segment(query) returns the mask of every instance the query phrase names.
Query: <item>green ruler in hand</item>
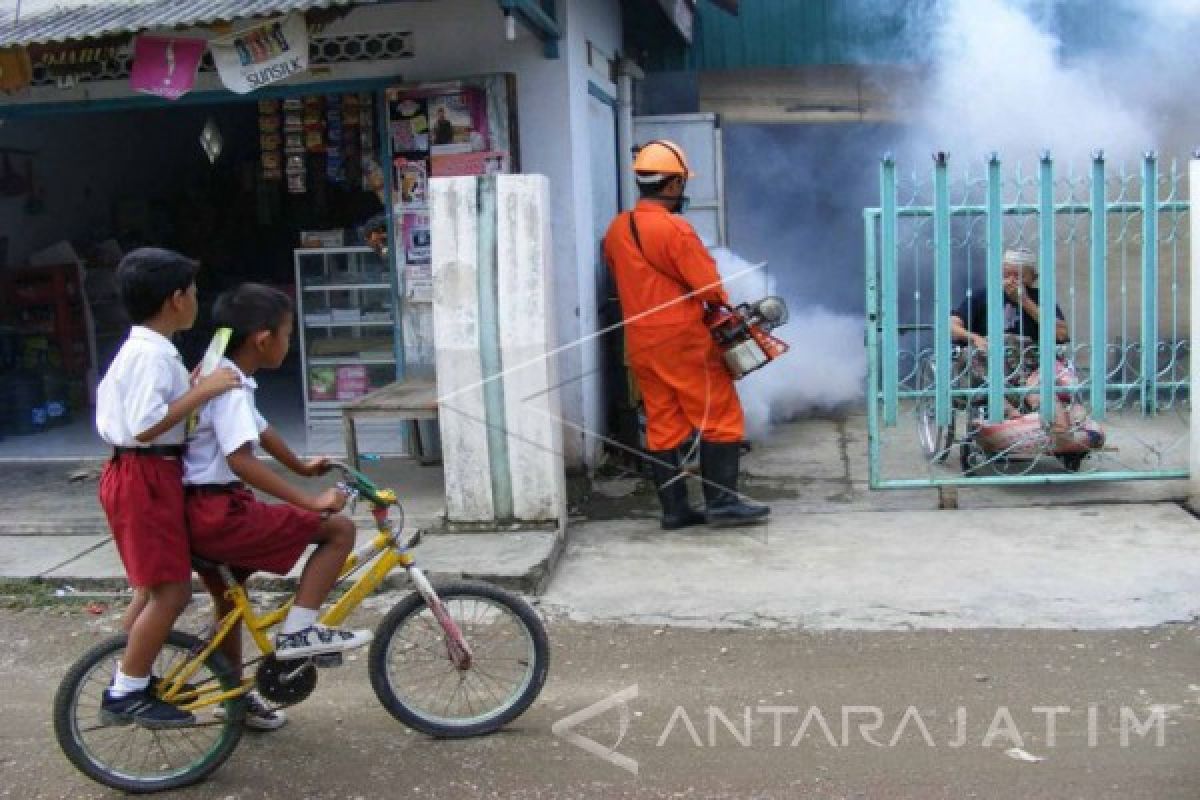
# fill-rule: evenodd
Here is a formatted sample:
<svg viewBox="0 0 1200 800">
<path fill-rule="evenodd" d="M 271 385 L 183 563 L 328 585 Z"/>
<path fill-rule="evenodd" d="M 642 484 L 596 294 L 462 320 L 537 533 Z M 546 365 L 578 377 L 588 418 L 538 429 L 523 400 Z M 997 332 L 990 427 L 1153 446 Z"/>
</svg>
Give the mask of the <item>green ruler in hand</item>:
<svg viewBox="0 0 1200 800">
<path fill-rule="evenodd" d="M 232 329 L 227 327 L 217 328 L 200 363 L 198 370 L 198 378 L 203 378 L 213 373 L 219 365 L 232 335 Z M 196 428 L 199 418 L 199 409 L 189 415 L 185 431 L 190 435 Z"/>
</svg>

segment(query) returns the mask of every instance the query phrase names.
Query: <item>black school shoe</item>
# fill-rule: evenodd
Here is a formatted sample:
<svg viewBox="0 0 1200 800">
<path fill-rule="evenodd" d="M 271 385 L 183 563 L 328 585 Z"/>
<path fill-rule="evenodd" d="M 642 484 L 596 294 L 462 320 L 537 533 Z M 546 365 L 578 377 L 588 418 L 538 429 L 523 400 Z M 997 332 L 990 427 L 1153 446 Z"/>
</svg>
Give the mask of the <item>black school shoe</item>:
<svg viewBox="0 0 1200 800">
<path fill-rule="evenodd" d="M 133 723 L 150 730 L 170 729 L 187 727 L 196 724 L 196 719 L 193 714 L 155 697 L 149 687 L 118 698 L 113 697 L 109 688 L 103 692 L 99 718 L 104 725 L 127 725 Z"/>
</svg>

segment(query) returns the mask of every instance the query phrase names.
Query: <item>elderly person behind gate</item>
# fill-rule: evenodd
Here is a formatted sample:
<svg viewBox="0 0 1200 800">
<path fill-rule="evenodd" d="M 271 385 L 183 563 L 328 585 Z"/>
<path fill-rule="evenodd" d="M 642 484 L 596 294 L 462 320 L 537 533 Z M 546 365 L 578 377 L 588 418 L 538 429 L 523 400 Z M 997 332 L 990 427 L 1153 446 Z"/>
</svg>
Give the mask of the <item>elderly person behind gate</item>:
<svg viewBox="0 0 1200 800">
<path fill-rule="evenodd" d="M 999 338 L 999 352 L 1003 352 L 1005 334 L 1026 337 L 1035 345 L 1040 341 L 1041 310 L 1039 305 L 1038 276 L 1038 262 L 1032 251 L 1024 248 L 1006 249 L 1003 258 L 1003 313 L 1004 327 Z M 987 353 L 989 346 L 987 289 L 982 287 L 970 289 L 961 305 L 950 315 L 950 331 L 952 341 L 968 345 L 978 351 Z M 1055 305 L 1055 341 L 1060 344 L 1069 341 L 1069 330 L 1060 307 Z M 970 359 L 969 385 L 983 385 L 986 381 L 986 367 L 978 360 Z M 1023 382 L 1027 387 L 1037 386 L 1039 374 L 1035 368 Z M 1006 400 L 1006 415 L 1012 417 L 1021 413 L 1017 406 Z M 1036 408 L 1038 399 L 1035 395 L 1027 395 L 1023 400 L 1030 410 Z M 1025 354 L 1018 354 L 1019 361 Z"/>
</svg>

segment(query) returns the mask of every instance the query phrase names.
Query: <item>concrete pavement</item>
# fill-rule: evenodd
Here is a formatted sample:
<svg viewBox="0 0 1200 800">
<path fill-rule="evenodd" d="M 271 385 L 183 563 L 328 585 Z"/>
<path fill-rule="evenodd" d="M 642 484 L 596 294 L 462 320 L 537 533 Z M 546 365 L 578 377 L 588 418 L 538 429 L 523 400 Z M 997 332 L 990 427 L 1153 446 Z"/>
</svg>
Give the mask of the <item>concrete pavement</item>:
<svg viewBox="0 0 1200 800">
<path fill-rule="evenodd" d="M 88 460 L 63 462 L 0 463 L 0 581 L 36 579 L 81 590 L 111 590 L 125 587 L 124 574 L 96 496 L 101 461 Z M 563 533 L 552 531 L 504 531 L 457 534 L 442 531 L 443 489 L 440 469 L 423 467 L 405 459 L 387 459 L 366 464 L 364 469 L 379 485 L 396 488 L 403 504 L 405 529 L 420 539 L 419 562 L 434 578 L 478 577 L 521 591 L 538 592 L 544 587 L 565 543 Z M 355 514 L 361 544 L 373 537 L 373 525 L 366 503 L 360 503 Z M 262 575 L 254 577 L 252 584 L 267 588 L 284 588 L 293 582 Z M 329 485 L 329 478 L 300 479 L 288 474 L 288 478 L 316 492 Z M 404 575 L 398 574 L 389 579 L 399 586 L 404 582 Z"/>
<path fill-rule="evenodd" d="M 936 490 L 870 491 L 866 484 L 866 420 L 854 417 L 809 420 L 777 427 L 770 443 L 756 446 L 744 459 L 744 492 L 774 506 L 770 526 L 731 533 L 695 530 L 667 535 L 657 529 L 657 504 L 650 486 L 636 473 L 607 467 L 593 483 L 591 495 L 575 509 L 566 537 L 547 531 L 448 534 L 440 531 L 443 491 L 440 470 L 393 458 L 366 465 L 379 483 L 399 488 L 410 529 L 423 531 L 418 561 L 436 576 L 471 575 L 529 592 L 545 590 L 557 568 L 549 599 L 591 619 L 694 618 L 700 624 L 741 624 L 745 619 L 818 627 L 878 628 L 994 625 L 1096 627 L 1190 619 L 1200 607 L 1187 579 L 1200 571 L 1195 521 L 1178 507 L 1186 487 L 1183 481 L 1152 481 L 1041 487 L 985 487 L 959 490 L 959 511 L 939 511 Z M 0 579 L 40 579 L 81 589 L 122 587 L 124 577 L 95 497 L 98 462 L 0 464 Z M 361 508 L 360 527 L 368 537 L 371 523 Z M 312 490 L 327 484 L 313 478 Z"/>
<path fill-rule="evenodd" d="M 573 529 L 566 553 L 542 602 L 578 620 L 714 627 L 886 630 L 985 628 L 1121 629 L 1194 619 L 1200 610 L 1200 522 L 1174 504 L 1088 505 L 1031 511 L 1027 509 L 774 514 L 771 525 L 719 533 L 706 530 L 663 533 L 633 521 L 590 522 Z"/>
</svg>

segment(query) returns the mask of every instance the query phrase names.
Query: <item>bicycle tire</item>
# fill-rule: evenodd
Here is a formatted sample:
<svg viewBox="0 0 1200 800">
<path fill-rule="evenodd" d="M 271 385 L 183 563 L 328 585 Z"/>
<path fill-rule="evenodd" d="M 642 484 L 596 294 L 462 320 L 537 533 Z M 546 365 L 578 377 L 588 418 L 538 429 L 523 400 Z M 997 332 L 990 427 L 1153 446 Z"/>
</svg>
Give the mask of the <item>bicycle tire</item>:
<svg viewBox="0 0 1200 800">
<path fill-rule="evenodd" d="M 955 410 L 951 407 L 948 425 L 938 426 L 934 418 L 934 397 L 919 397 L 915 409 L 917 419 L 919 444 L 926 459 L 931 463 L 941 464 L 945 462 L 955 441 Z M 918 390 L 935 387 L 934 365 L 930 360 L 924 360 L 918 369 Z"/>
<path fill-rule="evenodd" d="M 61 682 L 54 698 L 53 717 L 56 740 L 68 760 L 89 778 L 108 787 L 129 793 L 147 793 L 172 790 L 200 782 L 224 763 L 236 747 L 242 735 L 245 700 L 241 697 L 225 701 L 225 717 L 215 742 L 206 751 L 202 749 L 196 762 L 156 778 L 133 776 L 121 771 L 113 763 L 106 763 L 83 738 L 80 702 L 86 687 L 99 699 L 96 684 L 90 680 L 93 673 L 125 649 L 129 637 L 122 634 L 96 644 L 71 666 Z M 238 683 L 228 662 L 220 652 L 213 652 L 206 660 L 204 666 L 225 691 L 236 687 Z M 133 724 L 125 726 L 91 726 L 89 732 L 103 727 L 106 732 L 126 731 L 130 736 L 145 735 L 152 737 L 161 754 L 168 755 L 159 736 L 174 735 L 199 729 L 201 725 L 168 731 L 150 731 Z M 172 630 L 159 657 L 170 650 L 181 651 L 188 657 L 204 648 L 205 643 L 196 636 Z M 100 680 L 106 681 L 110 673 L 101 673 Z M 209 722 L 202 727 L 219 727 Z"/>
<path fill-rule="evenodd" d="M 372 686 L 380 702 L 390 714 L 410 728 L 437 738 L 462 738 L 483 735 L 500 729 L 524 713 L 537 697 L 545 683 L 549 662 L 549 645 L 544 625 L 534 609 L 520 597 L 496 586 L 479 582 L 453 582 L 436 587 L 436 592 L 458 624 L 473 650 L 473 664 L 464 672 L 458 671 L 444 651 L 444 645 L 436 641 L 425 651 L 426 657 L 418 660 L 443 667 L 447 676 L 459 672 L 460 687 L 466 684 L 472 671 L 480 684 L 495 677 L 482 668 L 479 662 L 490 660 L 474 630 L 492 622 L 461 620 L 451 611 L 459 600 L 473 600 L 510 613 L 526 641 L 528 664 L 521 664 L 519 657 L 496 658 L 497 665 L 512 661 L 524 671 L 520 685 L 496 707 L 464 718 L 433 714 L 397 689 L 396 682 L 402 675 L 393 676 L 389 667 L 394 638 L 411 622 L 425 614 L 423 628 L 437 636 L 441 631 L 423 598 L 416 592 L 409 594 L 388 612 L 376 630 L 369 652 L 368 671 Z M 408 652 L 422 649 L 414 645 Z"/>
</svg>

